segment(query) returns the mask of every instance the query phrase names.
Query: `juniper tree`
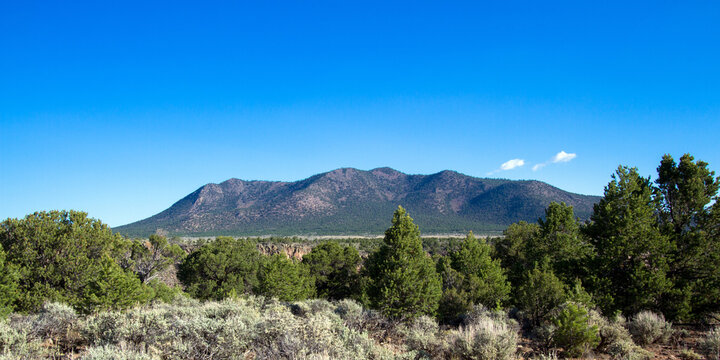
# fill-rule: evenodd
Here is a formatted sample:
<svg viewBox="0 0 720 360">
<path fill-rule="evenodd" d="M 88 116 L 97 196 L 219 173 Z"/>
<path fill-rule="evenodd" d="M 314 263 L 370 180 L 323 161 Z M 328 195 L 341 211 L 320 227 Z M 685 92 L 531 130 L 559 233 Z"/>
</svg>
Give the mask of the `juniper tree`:
<svg viewBox="0 0 720 360">
<path fill-rule="evenodd" d="M 435 269 L 433 261 L 423 250 L 419 229 L 405 210 L 400 205 L 394 213 L 391 227 L 386 230 L 383 244 L 378 251 L 368 259 L 366 268 L 369 281 L 367 292 L 371 306 L 379 310 L 385 315 L 393 318 L 405 320 L 415 318 L 421 315 L 435 315 L 442 292 L 440 279 Z"/>
</svg>

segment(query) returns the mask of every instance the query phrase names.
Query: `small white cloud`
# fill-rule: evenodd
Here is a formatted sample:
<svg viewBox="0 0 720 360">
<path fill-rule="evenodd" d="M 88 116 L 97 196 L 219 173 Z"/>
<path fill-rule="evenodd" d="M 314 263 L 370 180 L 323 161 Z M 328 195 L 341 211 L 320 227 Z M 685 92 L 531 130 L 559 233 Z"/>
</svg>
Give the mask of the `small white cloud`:
<svg viewBox="0 0 720 360">
<path fill-rule="evenodd" d="M 522 159 L 512 159 L 502 164 L 500 168 L 502 170 L 510 170 L 519 167 L 523 166 L 526 162 Z"/>
<path fill-rule="evenodd" d="M 546 163 L 540 163 L 542 164 L 537 164 L 533 166 L 532 170 L 535 171 L 536 171 L 542 168 L 548 164 Z"/>
<path fill-rule="evenodd" d="M 555 155 L 552 160 L 553 163 L 568 162 L 575 158 L 577 155 L 574 153 L 566 153 L 565 151 L 561 151 Z"/>
</svg>

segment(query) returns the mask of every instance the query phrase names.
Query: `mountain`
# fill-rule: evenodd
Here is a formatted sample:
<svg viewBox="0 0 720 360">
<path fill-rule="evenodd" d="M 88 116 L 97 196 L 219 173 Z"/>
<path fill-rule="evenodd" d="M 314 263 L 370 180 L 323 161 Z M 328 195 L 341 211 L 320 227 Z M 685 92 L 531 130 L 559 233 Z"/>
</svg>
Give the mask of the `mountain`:
<svg viewBox="0 0 720 360">
<path fill-rule="evenodd" d="M 130 236 L 146 236 L 160 229 L 172 235 L 208 236 L 213 235 L 265 235 L 380 234 L 389 226 L 393 211 L 400 205 L 407 209 L 424 234 L 496 231 L 502 230 L 510 224 L 522 220 L 533 222 L 544 215 L 544 210 L 551 201 L 562 202 L 574 206 L 576 215 L 581 219 L 588 219 L 599 197 L 570 193 L 539 181 L 519 181 L 470 177 L 450 170 L 428 175 L 408 175 L 390 168 L 379 168 L 367 171 L 350 168 L 342 168 L 310 177 L 296 182 L 246 181 L 233 178 L 218 184 L 211 183 L 201 187 L 158 214 L 143 220 L 115 228 L 116 232 Z"/>
</svg>

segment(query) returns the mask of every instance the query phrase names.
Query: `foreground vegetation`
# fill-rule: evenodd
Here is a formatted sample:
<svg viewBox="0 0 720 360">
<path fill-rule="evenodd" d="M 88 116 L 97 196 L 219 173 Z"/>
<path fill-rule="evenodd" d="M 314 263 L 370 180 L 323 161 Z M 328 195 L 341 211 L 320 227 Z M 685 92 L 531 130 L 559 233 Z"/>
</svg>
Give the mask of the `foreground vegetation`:
<svg viewBox="0 0 720 360">
<path fill-rule="evenodd" d="M 356 247 L 336 242 L 322 242 L 297 261 L 280 254 L 262 255 L 252 240 L 227 237 L 201 241 L 185 249 L 156 234 L 147 239 L 125 239 L 83 212 L 39 212 L 22 219 L 6 219 L 0 226 L 0 318 L 0 351 L 8 358 L 60 357 L 78 353 L 90 359 L 192 358 L 197 359 L 246 358 L 392 358 L 503 359 L 516 357 L 519 340 L 532 346 L 525 356 L 548 355 L 574 357 L 586 354 L 605 354 L 616 358 L 641 359 L 650 356 L 641 346 L 665 343 L 679 337 L 667 320 L 692 322 L 711 331 L 685 355 L 695 351 L 717 359 L 720 330 L 710 330 L 720 311 L 720 206 L 717 195 L 720 181 L 705 163 L 685 154 L 678 164 L 667 154 L 660 163 L 656 183 L 640 176 L 635 168 L 619 167 L 588 223 L 579 223 L 570 206 L 553 202 L 536 224 L 521 222 L 509 227 L 502 238 L 478 239 L 470 232 L 463 241 L 447 241 L 429 253 L 423 247 L 418 228 L 403 207 L 397 209 L 383 239 L 364 260 Z"/>
</svg>

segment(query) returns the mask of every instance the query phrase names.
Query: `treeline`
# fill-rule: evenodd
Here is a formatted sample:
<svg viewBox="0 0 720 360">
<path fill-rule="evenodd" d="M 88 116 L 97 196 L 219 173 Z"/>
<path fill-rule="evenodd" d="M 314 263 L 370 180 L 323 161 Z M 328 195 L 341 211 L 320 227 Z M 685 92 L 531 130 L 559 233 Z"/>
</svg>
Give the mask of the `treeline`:
<svg viewBox="0 0 720 360">
<path fill-rule="evenodd" d="M 6 219 L 0 227 L 0 312 L 36 312 L 46 301 L 63 302 L 84 313 L 126 308 L 156 300 L 168 300 L 182 293 L 206 301 L 246 295 L 260 295 L 291 301 L 313 298 L 353 299 L 394 319 L 407 320 L 428 314 L 447 324 L 456 324 L 479 303 L 490 308 L 517 308 L 530 323 L 540 324 L 558 306 L 568 301 L 599 309 L 608 316 L 618 313 L 630 315 L 646 310 L 660 312 L 670 319 L 697 321 L 720 310 L 720 206 L 717 201 L 720 180 L 706 163 L 686 154 L 676 163 L 670 155 L 663 156 L 655 182 L 641 176 L 635 168 L 618 167 L 588 223 L 578 221 L 569 205 L 554 203 L 547 208 L 545 217 L 532 224 L 523 222 L 511 225 L 501 238 L 487 240 L 468 234 L 465 240 L 444 244 L 447 248 L 430 256 L 423 248 L 419 230 L 405 210 L 399 206 L 380 246 L 363 262 L 355 246 L 330 241 L 317 245 L 298 262 L 281 255 L 261 256 L 253 240 L 223 237 L 203 242 L 189 254 L 163 236 L 153 235 L 148 240 L 128 239 L 113 233 L 107 226 L 79 211 L 38 212 L 21 219 Z M 182 287 L 168 286 L 158 275 L 174 265 Z"/>
</svg>

